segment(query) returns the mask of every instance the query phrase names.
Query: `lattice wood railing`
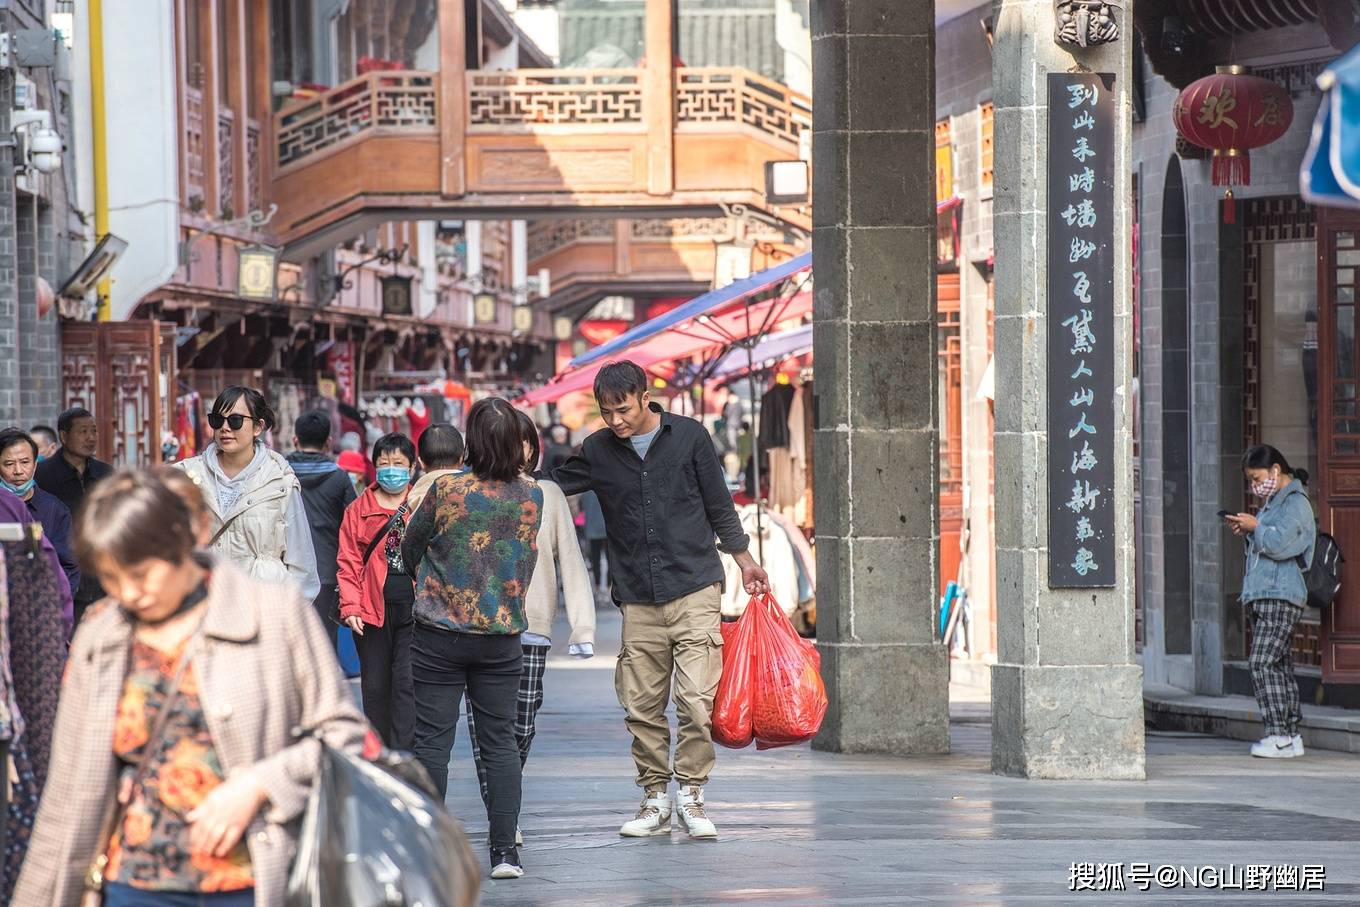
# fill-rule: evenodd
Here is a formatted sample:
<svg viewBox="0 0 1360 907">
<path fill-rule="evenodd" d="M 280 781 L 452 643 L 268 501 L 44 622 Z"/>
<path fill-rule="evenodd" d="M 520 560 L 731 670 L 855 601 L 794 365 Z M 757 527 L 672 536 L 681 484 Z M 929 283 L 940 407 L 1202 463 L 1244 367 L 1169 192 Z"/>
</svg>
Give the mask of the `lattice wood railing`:
<svg viewBox="0 0 1360 907">
<path fill-rule="evenodd" d="M 185 85 L 185 128 L 186 181 L 185 191 L 186 197 L 203 197 L 205 184 L 204 165 L 204 132 L 202 94 L 200 89 Z"/>
<path fill-rule="evenodd" d="M 218 205 L 224 215 L 236 216 L 242 213 L 233 211 L 235 204 L 236 178 L 236 161 L 234 136 L 235 124 L 234 112 L 227 107 L 218 110 L 218 120 L 216 133 L 218 172 Z"/>
<path fill-rule="evenodd" d="M 248 174 L 247 179 L 247 201 L 249 210 L 260 210 L 264 207 L 262 155 L 261 143 L 262 139 L 260 125 L 256 119 L 247 119 L 246 145 Z"/>
<path fill-rule="evenodd" d="M 642 68 L 603 70 L 526 69 L 500 72 L 474 71 L 467 73 L 467 110 L 469 134 L 550 131 L 638 131 L 644 128 Z M 281 170 L 373 130 L 423 132 L 437 131 L 437 72 L 376 72 L 354 79 L 314 99 L 288 107 L 276 114 L 276 166 Z M 700 130 L 738 125 L 796 148 L 811 125 L 811 100 L 781 84 L 740 68 L 681 68 L 676 71 L 676 118 L 681 126 Z"/>
<path fill-rule="evenodd" d="M 640 128 L 643 124 L 642 69 L 592 70 L 522 69 L 503 72 L 468 72 L 469 132 L 529 131 L 550 126 Z"/>
<path fill-rule="evenodd" d="M 676 73 L 677 122 L 681 124 L 719 124 L 735 122 L 797 147 L 804 133 L 811 130 L 811 99 L 781 84 L 740 68 L 694 68 L 679 68 Z"/>
<path fill-rule="evenodd" d="M 437 73 L 404 72 L 372 72 L 349 81 L 311 100 L 285 108 L 275 115 L 275 165 L 280 170 L 372 132 L 431 133 L 437 131 Z"/>
</svg>

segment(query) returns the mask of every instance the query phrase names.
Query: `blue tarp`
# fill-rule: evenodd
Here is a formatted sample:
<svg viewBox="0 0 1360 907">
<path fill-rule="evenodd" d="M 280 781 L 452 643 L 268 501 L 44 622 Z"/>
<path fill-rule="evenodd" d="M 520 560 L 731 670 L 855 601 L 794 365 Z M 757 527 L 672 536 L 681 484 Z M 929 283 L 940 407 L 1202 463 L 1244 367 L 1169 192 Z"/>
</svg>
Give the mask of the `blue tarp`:
<svg viewBox="0 0 1360 907">
<path fill-rule="evenodd" d="M 606 343 L 589 350 L 568 363 L 567 370 L 576 369 L 594 362 L 612 357 L 644 340 L 703 315 L 712 313 L 725 304 L 762 292 L 811 267 L 813 254 L 807 252 L 777 266 L 761 271 L 721 289 L 704 294 L 656 318 L 635 327 Z"/>
<path fill-rule="evenodd" d="M 1356 48 L 1334 62 L 1319 75 L 1317 84 L 1325 93 L 1314 123 L 1310 144 L 1302 163 L 1300 177 L 1302 197 L 1310 203 L 1323 206 L 1360 207 L 1360 48 Z"/>
</svg>

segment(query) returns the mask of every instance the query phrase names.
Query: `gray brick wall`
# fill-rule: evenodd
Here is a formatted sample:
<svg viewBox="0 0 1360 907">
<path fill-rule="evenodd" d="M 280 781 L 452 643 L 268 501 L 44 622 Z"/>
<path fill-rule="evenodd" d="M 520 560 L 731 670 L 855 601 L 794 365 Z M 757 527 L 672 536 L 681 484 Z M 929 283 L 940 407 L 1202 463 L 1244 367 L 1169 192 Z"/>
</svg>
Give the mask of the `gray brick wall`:
<svg viewBox="0 0 1360 907">
<path fill-rule="evenodd" d="M 1241 634 L 1240 609 L 1229 600 L 1241 577 L 1224 575 L 1238 567 L 1226 564 L 1223 532 L 1216 514 L 1231 492 L 1224 480 L 1237 450 L 1225 450 L 1222 406 L 1240 407 L 1241 399 L 1226 399 L 1220 387 L 1223 349 L 1218 203 L 1224 191 L 1211 185 L 1209 161 L 1184 161 L 1182 166 L 1187 202 L 1191 323 L 1189 349 L 1191 383 L 1189 452 L 1191 472 L 1192 605 L 1197 637 L 1192 657 L 1165 655 L 1163 610 L 1165 584 L 1163 463 L 1168 445 L 1162 434 L 1161 312 L 1162 275 L 1160 266 L 1162 195 L 1167 164 L 1174 154 L 1175 131 L 1170 116 L 1178 91 L 1148 70 L 1146 83 L 1147 117 L 1135 127 L 1134 165 L 1140 176 L 1140 213 L 1142 465 L 1143 514 L 1141 552 L 1146 623 L 1144 665 L 1148 682 L 1170 683 L 1207 693 L 1220 693 L 1224 637 L 1230 659 Z M 1252 185 L 1236 191 L 1238 198 L 1298 195 L 1298 170 L 1319 99 L 1316 95 L 1294 97 L 1295 117 L 1290 133 L 1269 147 L 1252 152 Z"/>
</svg>

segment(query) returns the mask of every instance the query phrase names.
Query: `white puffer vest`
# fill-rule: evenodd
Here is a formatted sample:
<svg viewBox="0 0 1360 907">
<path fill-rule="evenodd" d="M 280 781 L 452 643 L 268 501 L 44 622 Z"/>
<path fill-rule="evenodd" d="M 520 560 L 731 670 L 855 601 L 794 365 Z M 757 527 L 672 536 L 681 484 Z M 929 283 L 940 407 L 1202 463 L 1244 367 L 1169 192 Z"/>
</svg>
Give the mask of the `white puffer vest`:
<svg viewBox="0 0 1360 907">
<path fill-rule="evenodd" d="M 227 559 L 254 578 L 277 582 L 290 580 L 290 576 L 283 559 L 286 548 L 285 525 L 289 496 L 300 488 L 299 481 L 282 455 L 261 445 L 256 456 L 265 458 L 256 468 L 229 512 L 223 513 L 219 506 L 219 479 L 201 455 L 177 463 L 204 492 L 213 517 L 213 533 L 216 538 L 209 550 Z"/>
</svg>

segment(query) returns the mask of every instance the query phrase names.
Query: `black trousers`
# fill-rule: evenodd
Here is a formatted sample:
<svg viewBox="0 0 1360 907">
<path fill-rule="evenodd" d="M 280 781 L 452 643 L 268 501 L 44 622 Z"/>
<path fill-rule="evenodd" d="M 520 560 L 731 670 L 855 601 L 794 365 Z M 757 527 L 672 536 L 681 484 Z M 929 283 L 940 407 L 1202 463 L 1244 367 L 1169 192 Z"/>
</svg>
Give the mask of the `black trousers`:
<svg viewBox="0 0 1360 907">
<path fill-rule="evenodd" d="M 323 583 L 320 591 L 314 600 L 313 605 L 328 635 L 334 651 L 338 654 L 337 620 L 338 616 L 339 600 L 338 586 L 333 582 L 328 584 Z"/>
<path fill-rule="evenodd" d="M 390 749 L 411 750 L 414 741 L 415 707 L 412 673 L 412 635 L 413 629 L 412 602 L 398 599 L 385 601 L 385 621 L 382 627 L 365 625 L 362 637 L 355 633 L 354 639 L 361 669 L 360 682 L 364 714 L 385 743 Z"/>
<path fill-rule="evenodd" d="M 513 848 L 521 801 L 521 764 L 515 729 L 523 654 L 519 635 L 473 635 L 416 625 L 412 649 L 416 709 L 415 756 L 426 767 L 442 798 L 447 794 L 449 763 L 462 701 L 466 691 L 475 719 L 475 732 L 487 778 L 487 809 L 492 850 Z"/>
<path fill-rule="evenodd" d="M 603 586 L 603 571 L 606 540 L 602 539 L 589 539 L 589 551 L 594 580 L 597 586 Z"/>
</svg>

